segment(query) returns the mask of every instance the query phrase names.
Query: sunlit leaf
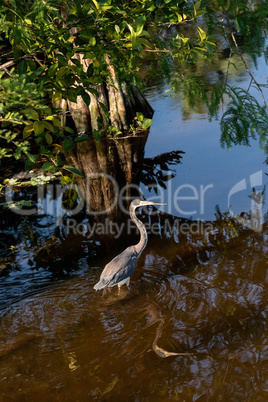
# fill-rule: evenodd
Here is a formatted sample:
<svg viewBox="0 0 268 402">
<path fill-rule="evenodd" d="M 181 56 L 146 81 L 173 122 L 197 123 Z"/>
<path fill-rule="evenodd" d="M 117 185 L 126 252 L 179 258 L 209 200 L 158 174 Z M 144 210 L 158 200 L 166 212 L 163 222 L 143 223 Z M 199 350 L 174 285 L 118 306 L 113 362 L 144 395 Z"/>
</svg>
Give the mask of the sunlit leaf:
<svg viewBox="0 0 268 402">
<path fill-rule="evenodd" d="M 138 36 L 142 33 L 144 25 L 146 21 L 146 17 L 143 15 L 137 18 L 135 22 L 136 26 L 136 35 Z"/>
<path fill-rule="evenodd" d="M 198 27 L 198 31 L 201 42 L 203 42 L 206 38 L 206 33 L 201 29 L 203 28 Z"/>
<path fill-rule="evenodd" d="M 30 162 L 35 163 L 36 163 L 37 160 L 39 156 L 38 155 L 34 155 L 29 152 L 26 151 L 25 153 Z"/>
<path fill-rule="evenodd" d="M 31 135 L 34 128 L 33 129 L 33 124 L 29 124 L 25 126 L 23 132 L 23 139 L 24 139 L 30 136 Z"/>
<path fill-rule="evenodd" d="M 41 167 L 42 171 L 55 171 L 56 169 L 56 165 L 55 167 L 54 163 L 50 162 L 45 162 L 42 167 L 42 169 Z"/>
<path fill-rule="evenodd" d="M 52 96 L 53 101 L 60 101 L 62 98 L 62 93 L 58 91 L 56 91 Z"/>
<path fill-rule="evenodd" d="M 142 128 L 144 129 L 148 129 L 152 123 L 154 121 L 151 119 L 145 118 L 142 123 Z"/>
<path fill-rule="evenodd" d="M 84 177 L 82 173 L 77 169 L 71 166 L 66 165 L 65 164 L 62 168 L 78 176 L 83 178 Z"/>
</svg>

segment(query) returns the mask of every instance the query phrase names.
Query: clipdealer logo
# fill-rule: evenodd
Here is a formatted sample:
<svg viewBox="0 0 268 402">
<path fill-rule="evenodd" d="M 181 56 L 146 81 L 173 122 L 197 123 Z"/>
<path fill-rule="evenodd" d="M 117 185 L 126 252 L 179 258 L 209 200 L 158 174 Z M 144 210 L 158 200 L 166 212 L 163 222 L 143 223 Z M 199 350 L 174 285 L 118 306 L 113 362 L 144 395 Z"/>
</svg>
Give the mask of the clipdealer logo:
<svg viewBox="0 0 268 402">
<path fill-rule="evenodd" d="M 78 193 L 78 202 L 74 209 L 69 210 L 64 208 L 63 201 L 63 197 L 66 191 L 70 190 L 70 184 L 63 187 L 58 183 L 49 183 L 45 185 L 41 184 L 37 185 L 36 200 L 32 208 L 17 208 L 15 204 L 15 193 L 12 188 L 13 184 L 20 177 L 14 176 L 5 189 L 5 199 L 11 210 L 17 214 L 25 216 L 30 215 L 50 215 L 55 217 L 57 226 L 61 225 L 64 216 L 73 217 L 81 211 L 85 205 L 85 201 L 84 196 L 90 200 L 90 193 L 84 195 L 76 185 Z M 263 182 L 263 171 L 260 170 L 250 175 L 248 179 L 244 178 L 234 185 L 227 194 L 227 203 L 229 214 L 237 221 L 244 226 L 258 232 L 262 231 L 263 219 L 263 191 L 259 187 L 264 187 Z M 191 184 L 183 184 L 175 189 L 168 183 L 166 193 L 161 186 L 157 186 L 156 198 L 152 197 L 151 201 L 163 202 L 167 202 L 167 206 L 166 213 L 171 214 L 172 209 L 176 211 L 176 215 L 181 218 L 198 213 L 202 216 L 205 212 L 205 207 L 209 192 L 208 190 L 217 188 L 213 184 L 205 185 L 201 185 L 197 188 Z M 113 177 L 100 173 L 88 175 L 86 179 L 88 192 L 90 191 L 90 180 L 100 180 L 104 175 L 106 180 L 110 181 L 114 191 L 115 196 L 108 209 L 100 211 L 91 211 L 87 208 L 86 215 L 104 215 L 108 213 L 117 205 L 124 213 L 128 214 L 124 204 L 126 197 L 127 190 L 134 189 L 136 193 L 142 194 L 142 190 L 139 186 L 132 184 L 127 187 L 120 188 Z M 241 198 L 245 196 L 245 191 L 247 191 L 251 200 L 250 212 L 238 215 L 233 209 L 233 204 L 237 195 Z M 39 177 L 37 173 L 30 172 L 23 178 L 28 180 L 37 179 Z M 121 229 L 106 225 L 106 230 L 112 229 L 116 235 L 121 233 Z M 97 227 L 91 228 L 86 229 L 91 235 L 93 230 L 105 230 Z M 69 224 L 70 230 L 74 230 L 75 225 L 74 219 Z M 180 231 L 184 228 L 182 222 L 180 222 Z M 194 202 L 196 207 L 195 209 L 190 207 Z M 206 221 L 201 220 L 200 222 L 206 223 Z M 175 227 L 177 231 L 177 222 Z M 150 187 L 154 188 L 155 184 Z"/>
</svg>

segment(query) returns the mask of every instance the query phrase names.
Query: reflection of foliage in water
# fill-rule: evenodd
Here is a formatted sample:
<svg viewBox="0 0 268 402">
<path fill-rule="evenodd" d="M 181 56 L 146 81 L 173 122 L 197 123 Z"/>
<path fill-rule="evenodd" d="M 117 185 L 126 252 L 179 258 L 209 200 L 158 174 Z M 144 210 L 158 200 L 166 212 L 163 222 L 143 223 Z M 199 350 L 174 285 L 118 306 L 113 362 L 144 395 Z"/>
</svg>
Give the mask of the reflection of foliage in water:
<svg viewBox="0 0 268 402">
<path fill-rule="evenodd" d="M 194 64 L 190 63 L 176 63 L 169 54 L 162 55 L 151 60 L 154 74 L 165 76 L 172 89 L 171 94 L 181 92 L 183 96 L 183 116 L 188 119 L 192 112 L 207 114 L 210 120 L 219 117 L 221 105 L 225 109 L 221 119 L 221 144 L 228 147 L 239 144 L 244 145 L 249 145 L 250 138 L 260 138 L 261 146 L 263 147 L 268 126 L 267 105 L 263 91 L 268 84 L 257 82 L 249 67 L 253 60 L 256 69 L 258 64 L 258 58 L 262 56 L 264 60 L 268 63 L 268 48 L 266 44 L 267 30 L 267 2 L 229 1 L 201 1 L 207 12 L 203 21 L 208 35 L 214 35 L 213 39 L 218 42 L 217 52 L 205 54 L 203 58 L 199 57 Z M 247 91 L 228 82 L 233 76 L 238 76 L 242 73 L 248 73 L 250 81 Z M 249 91 L 254 87 L 262 98 L 262 104 L 258 102 L 256 98 Z M 177 31 L 181 34 L 185 33 L 186 27 L 178 26 Z M 165 32 L 167 39 L 174 27 L 169 31 Z M 187 30 L 194 29 L 187 26 Z"/>
<path fill-rule="evenodd" d="M 157 195 L 157 185 L 161 186 L 161 187 L 166 189 L 165 182 L 175 177 L 175 170 L 170 169 L 169 165 L 176 165 L 181 163 L 182 154 L 185 152 L 182 151 L 174 151 L 166 153 L 160 154 L 153 158 L 145 158 L 143 162 L 142 171 L 140 177 L 141 182 L 150 188 L 149 189 L 150 192 L 152 187 Z"/>
</svg>

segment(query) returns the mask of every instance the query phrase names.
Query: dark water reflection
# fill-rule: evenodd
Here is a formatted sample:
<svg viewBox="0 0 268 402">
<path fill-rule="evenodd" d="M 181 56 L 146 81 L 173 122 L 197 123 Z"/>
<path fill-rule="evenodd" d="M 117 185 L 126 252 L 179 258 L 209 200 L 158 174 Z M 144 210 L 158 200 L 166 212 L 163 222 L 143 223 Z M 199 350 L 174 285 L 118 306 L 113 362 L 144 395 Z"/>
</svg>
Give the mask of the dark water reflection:
<svg viewBox="0 0 268 402">
<path fill-rule="evenodd" d="M 189 273 L 179 274 L 179 258 L 171 260 L 163 255 L 165 249 L 168 257 L 170 243 L 156 237 L 152 238 L 138 265 L 129 290 L 123 286 L 120 293 L 115 289 L 104 294 L 95 292 L 92 287 L 99 275 L 98 270 L 92 270 L 90 274 L 58 285 L 37 296 L 28 298 L 10 307 L 1 318 L 0 331 L 0 399 L 26 401 L 68 400 L 157 401 L 169 400 L 188 401 L 262 401 L 267 400 L 268 384 L 268 354 L 267 265 L 266 256 L 268 243 L 265 231 L 260 234 L 244 231 L 240 236 L 229 241 L 228 246 L 210 254 L 204 263 L 195 264 Z"/>
<path fill-rule="evenodd" d="M 29 231 L 24 229 L 25 222 L 9 220 L 5 212 L 1 218 L 3 230 L 0 234 L 1 257 L 12 254 L 9 266 L 1 270 L 0 291 L 1 315 L 0 322 L 0 401 L 138 401 L 247 401 L 262 402 L 268 400 L 268 343 L 267 272 L 268 228 L 266 223 L 261 234 L 240 227 L 234 236 L 214 223 L 215 235 L 207 238 L 176 234 L 172 237 L 150 236 L 148 245 L 141 257 L 128 289 L 124 286 L 119 293 L 116 288 L 107 293 L 95 292 L 93 288 L 105 263 L 132 242 L 129 237 L 117 239 L 108 250 L 103 243 L 80 236 L 68 237 L 55 231 L 55 222 L 49 223 L 44 216 L 28 222 L 33 235 L 27 238 Z M 173 181 L 172 195 L 181 184 L 188 183 L 197 187 L 213 183 L 214 189 L 207 201 L 203 220 L 214 219 L 215 205 L 222 203 L 222 211 L 227 209 L 226 199 L 231 188 L 242 179 L 263 168 L 264 153 L 255 142 L 251 149 L 233 148 L 228 154 L 219 148 L 220 132 L 218 122 L 211 123 L 210 130 L 205 122 L 206 112 L 202 108 L 191 115 L 180 95 L 166 99 L 166 103 L 152 92 L 148 96 L 156 111 L 147 146 L 146 158 L 181 149 L 186 153 L 177 176 Z M 248 190 L 240 198 L 236 212 L 248 211 L 249 194 Z M 226 72 L 226 66 L 215 65 L 215 72 L 220 68 Z M 201 117 L 195 121 L 188 120 L 199 113 Z M 199 208 L 187 204 L 187 211 Z M 9 253 L 14 244 L 21 248 Z M 257 73 L 263 76 L 266 70 L 262 68 Z M 228 222 L 223 219 L 221 223 L 226 229 Z M 158 94 L 162 96 L 164 91 L 161 87 Z M 243 86 L 249 87 L 246 79 Z M 176 215 L 172 209 L 168 213 Z"/>
</svg>

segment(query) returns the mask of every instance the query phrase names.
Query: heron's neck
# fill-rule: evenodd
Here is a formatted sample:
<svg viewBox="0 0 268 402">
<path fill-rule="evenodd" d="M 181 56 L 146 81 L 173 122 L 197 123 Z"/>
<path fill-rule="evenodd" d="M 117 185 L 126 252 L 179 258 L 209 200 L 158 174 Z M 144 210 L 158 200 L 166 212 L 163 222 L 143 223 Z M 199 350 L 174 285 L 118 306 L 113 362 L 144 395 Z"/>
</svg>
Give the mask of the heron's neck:
<svg viewBox="0 0 268 402">
<path fill-rule="evenodd" d="M 137 226 L 140 232 L 140 240 L 138 244 L 134 246 L 136 251 L 138 254 L 139 257 L 140 255 L 144 249 L 146 247 L 148 238 L 145 226 L 144 225 L 137 217 L 135 213 L 135 209 L 134 211 L 130 211 L 130 215 L 131 219 Z"/>
</svg>

